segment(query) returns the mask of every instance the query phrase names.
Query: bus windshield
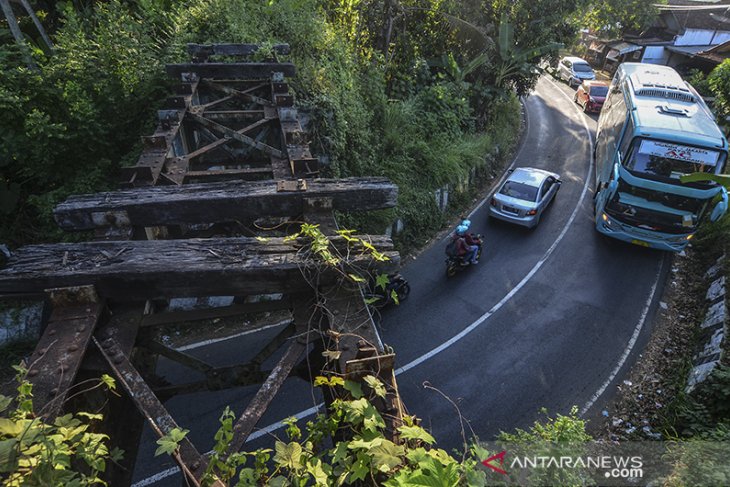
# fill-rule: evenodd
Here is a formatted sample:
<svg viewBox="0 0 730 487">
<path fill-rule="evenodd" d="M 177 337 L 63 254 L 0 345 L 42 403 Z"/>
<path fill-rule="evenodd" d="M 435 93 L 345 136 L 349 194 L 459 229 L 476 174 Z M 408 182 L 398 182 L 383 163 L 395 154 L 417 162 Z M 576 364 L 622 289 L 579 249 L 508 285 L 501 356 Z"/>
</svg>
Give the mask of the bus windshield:
<svg viewBox="0 0 730 487">
<path fill-rule="evenodd" d="M 617 220 L 641 228 L 671 234 L 687 234 L 695 231 L 707 204 L 707 200 L 684 197 L 679 195 L 651 190 L 632 185 L 620 179 L 616 193 L 606 206 L 605 212 Z"/>
<path fill-rule="evenodd" d="M 718 164 L 722 163 L 720 152 L 713 150 L 667 142 L 638 138 L 633 143 L 628 156 L 624 164 L 627 169 L 635 172 L 657 177 L 678 180 L 681 175 L 696 172 L 714 173 Z"/>
</svg>

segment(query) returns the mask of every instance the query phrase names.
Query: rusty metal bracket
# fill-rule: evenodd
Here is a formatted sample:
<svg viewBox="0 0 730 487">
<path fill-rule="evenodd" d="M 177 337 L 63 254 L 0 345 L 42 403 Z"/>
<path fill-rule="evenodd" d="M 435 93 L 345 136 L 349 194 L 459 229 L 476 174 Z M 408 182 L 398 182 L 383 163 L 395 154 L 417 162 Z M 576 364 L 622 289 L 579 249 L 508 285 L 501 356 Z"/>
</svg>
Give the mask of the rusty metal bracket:
<svg viewBox="0 0 730 487">
<path fill-rule="evenodd" d="M 75 378 L 94 330 L 102 314 L 104 307 L 97 296 L 93 286 L 53 289 L 48 291 L 53 308 L 48 324 L 31 357 L 28 369 L 28 379 L 34 386 L 33 393 L 36 413 L 50 419 L 60 414 L 71 386 Z"/>
<path fill-rule="evenodd" d="M 153 430 L 160 437 L 168 434 L 178 426 L 174 419 L 155 395 L 121 349 L 116 340 L 110 338 L 100 341 L 94 336 L 94 343 L 112 369 L 116 379 L 130 396 Z M 184 438 L 180 443 L 177 451 L 172 455 L 180 467 L 187 480 L 197 487 L 201 486 L 201 481 L 207 466 L 207 460 L 197 450 L 188 438 Z M 212 484 L 216 487 L 224 487 L 223 482 L 217 481 Z"/>
</svg>

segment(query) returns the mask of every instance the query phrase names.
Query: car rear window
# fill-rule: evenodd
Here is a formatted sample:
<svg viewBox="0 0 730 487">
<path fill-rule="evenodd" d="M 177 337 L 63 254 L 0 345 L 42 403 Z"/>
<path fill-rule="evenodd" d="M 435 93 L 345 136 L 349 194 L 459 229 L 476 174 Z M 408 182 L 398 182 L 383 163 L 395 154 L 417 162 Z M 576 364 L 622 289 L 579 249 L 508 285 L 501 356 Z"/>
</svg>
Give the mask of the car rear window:
<svg viewBox="0 0 730 487">
<path fill-rule="evenodd" d="M 574 71 L 579 72 L 591 72 L 592 68 L 588 64 L 578 63 L 574 63 L 573 66 Z"/>
<path fill-rule="evenodd" d="M 498 193 L 511 197 L 532 202 L 536 201 L 538 188 L 526 184 L 507 180 Z"/>
<path fill-rule="evenodd" d="M 603 97 L 607 95 L 608 91 L 608 87 L 604 86 L 592 86 L 590 89 L 590 94 L 594 96 Z"/>
</svg>

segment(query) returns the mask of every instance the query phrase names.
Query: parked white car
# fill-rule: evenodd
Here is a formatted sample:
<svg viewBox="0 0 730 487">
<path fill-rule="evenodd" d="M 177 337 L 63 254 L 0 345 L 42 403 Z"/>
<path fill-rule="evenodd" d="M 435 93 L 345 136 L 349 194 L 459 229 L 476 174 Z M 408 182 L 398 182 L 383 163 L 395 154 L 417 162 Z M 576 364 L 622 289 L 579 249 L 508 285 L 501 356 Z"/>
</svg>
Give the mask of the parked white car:
<svg viewBox="0 0 730 487">
<path fill-rule="evenodd" d="M 596 77 L 594 72 L 589 63 L 583 59 L 578 57 L 563 57 L 558 64 L 558 76 L 565 81 L 571 86 L 575 86 L 579 85 L 586 80 L 594 80 Z"/>
</svg>

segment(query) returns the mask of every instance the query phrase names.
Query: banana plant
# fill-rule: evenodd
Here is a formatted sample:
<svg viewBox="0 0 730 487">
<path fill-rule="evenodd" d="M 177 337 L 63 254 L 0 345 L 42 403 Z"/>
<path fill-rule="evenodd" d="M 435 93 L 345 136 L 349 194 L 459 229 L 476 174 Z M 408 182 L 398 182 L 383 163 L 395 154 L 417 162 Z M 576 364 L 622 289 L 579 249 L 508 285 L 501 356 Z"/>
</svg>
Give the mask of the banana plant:
<svg viewBox="0 0 730 487">
<path fill-rule="evenodd" d="M 453 26 L 460 30 L 480 52 L 463 67 L 458 72 L 462 80 L 467 75 L 475 71 L 483 65 L 491 61 L 494 66 L 494 87 L 503 88 L 517 77 L 530 77 L 534 66 L 530 61 L 545 54 L 560 49 L 564 45 L 560 43 L 550 43 L 533 48 L 523 49 L 518 49 L 514 41 L 514 27 L 509 21 L 507 15 L 502 13 L 495 37 L 489 35 L 495 31 L 494 26 L 483 27 L 451 15 L 444 14 Z"/>
</svg>

